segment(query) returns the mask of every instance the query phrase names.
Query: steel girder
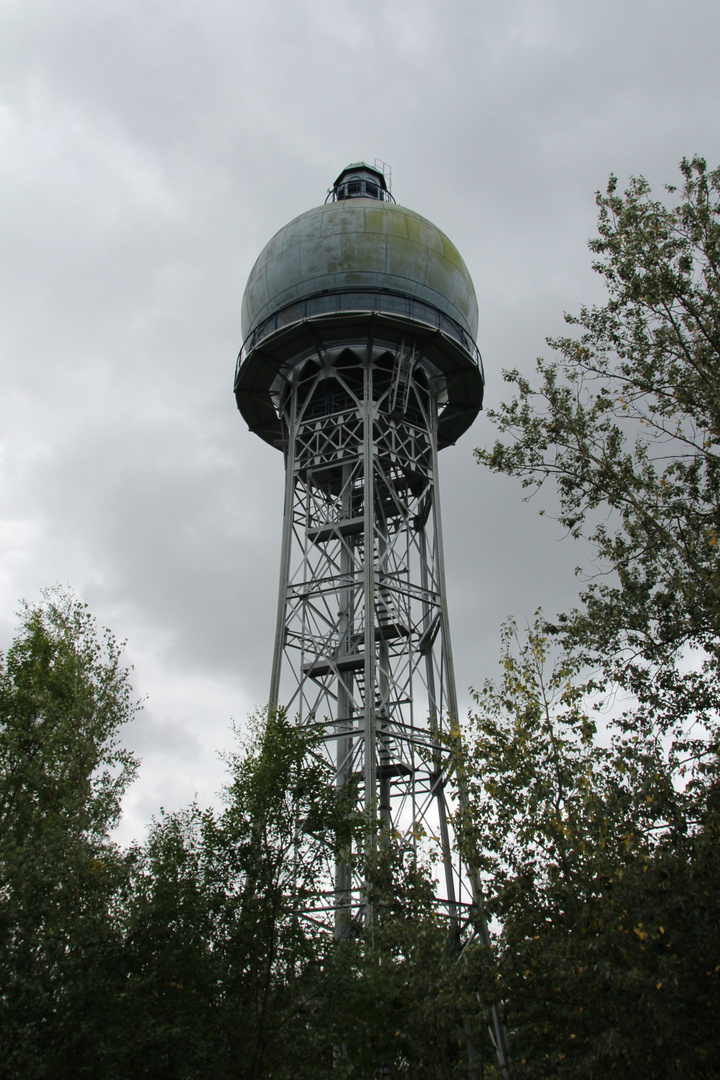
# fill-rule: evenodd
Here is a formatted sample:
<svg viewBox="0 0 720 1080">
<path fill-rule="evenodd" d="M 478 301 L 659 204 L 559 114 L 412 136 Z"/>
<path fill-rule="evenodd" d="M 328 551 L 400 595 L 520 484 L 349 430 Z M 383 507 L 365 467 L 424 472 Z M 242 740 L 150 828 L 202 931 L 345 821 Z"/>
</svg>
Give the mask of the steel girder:
<svg viewBox="0 0 720 1080">
<path fill-rule="evenodd" d="M 371 851 L 391 837 L 441 865 L 436 900 L 460 937 L 462 924 L 488 943 L 478 875 L 463 863 L 454 847 L 448 793 L 453 760 L 451 741 L 458 708 L 450 641 L 438 481 L 438 413 L 448 402 L 448 380 L 425 353 L 426 334 L 411 332 L 380 344 L 375 335 L 342 341 L 308 320 L 303 334 L 314 343 L 292 364 L 282 363 L 272 396 L 281 425 L 286 471 L 278 614 L 270 697 L 271 710 L 282 704 L 301 724 L 315 727 L 339 788 L 351 785 L 368 816 L 365 843 Z M 306 912 L 310 918 L 333 916 L 335 934 L 340 937 L 373 919 L 367 892 L 350 854 L 337 862 L 328 903 L 322 911 Z M 507 1075 L 507 1037 L 499 1010 L 491 1008 L 490 1027 L 503 1075 Z"/>
<path fill-rule="evenodd" d="M 286 446 L 286 488 L 279 606 L 270 707 L 281 702 L 301 724 L 318 725 L 339 786 L 354 783 L 371 822 L 380 819 L 380 830 L 437 857 L 444 864 L 439 900 L 452 918 L 474 901 L 470 884 L 453 853 L 445 799 L 450 757 L 447 727 L 458 711 L 448 625 L 437 479 L 437 391 L 412 343 L 399 342 L 395 349 L 346 347 L 324 350 L 292 371 L 280 403 Z M 364 890 L 347 863 L 336 866 L 337 931 L 366 916 Z M 379 843 L 375 828 L 369 845 Z"/>
</svg>

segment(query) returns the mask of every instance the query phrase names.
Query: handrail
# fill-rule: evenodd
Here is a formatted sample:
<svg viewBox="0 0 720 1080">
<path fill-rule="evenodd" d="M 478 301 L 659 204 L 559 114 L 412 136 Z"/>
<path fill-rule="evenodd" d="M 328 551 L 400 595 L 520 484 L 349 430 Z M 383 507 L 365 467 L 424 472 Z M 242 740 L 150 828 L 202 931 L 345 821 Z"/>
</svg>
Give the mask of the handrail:
<svg viewBox="0 0 720 1080">
<path fill-rule="evenodd" d="M 380 180 L 376 181 L 371 179 L 354 177 L 345 181 L 341 184 L 330 188 L 324 203 L 342 201 L 354 198 L 369 198 L 374 200 L 387 202 L 395 204 L 396 200 Z"/>
<path fill-rule="evenodd" d="M 339 312 L 375 312 L 400 315 L 443 331 L 460 343 L 483 375 L 483 366 L 481 354 L 471 335 L 453 319 L 432 305 L 413 297 L 383 290 L 361 290 L 325 292 L 293 302 L 277 310 L 257 326 L 244 341 L 237 359 L 237 373 L 250 352 L 265 338 L 276 331 L 292 324 L 314 316 Z"/>
</svg>

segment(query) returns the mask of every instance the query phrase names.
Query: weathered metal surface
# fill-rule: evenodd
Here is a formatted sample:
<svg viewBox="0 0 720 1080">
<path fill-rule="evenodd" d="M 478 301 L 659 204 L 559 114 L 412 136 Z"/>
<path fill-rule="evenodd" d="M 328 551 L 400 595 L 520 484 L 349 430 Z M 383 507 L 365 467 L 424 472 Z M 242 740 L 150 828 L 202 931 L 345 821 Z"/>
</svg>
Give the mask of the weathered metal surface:
<svg viewBox="0 0 720 1080">
<path fill-rule="evenodd" d="M 413 317 L 411 313 L 391 313 L 369 311 L 343 311 L 303 318 L 278 327 L 240 354 L 236 371 L 235 392 L 238 407 L 251 430 L 273 445 L 282 448 L 285 444 L 280 407 L 280 398 L 294 368 L 323 350 L 354 346 L 360 340 L 370 341 L 393 352 L 403 348 L 403 343 L 412 341 L 416 350 L 416 362 L 432 381 L 438 405 L 437 437 L 439 449 L 454 444 L 473 422 L 481 408 L 483 397 L 483 374 L 478 355 L 470 355 L 469 345 L 463 345 L 456 336 Z"/>
<path fill-rule="evenodd" d="M 353 198 L 322 205 L 299 216 L 282 228 L 263 249 L 251 272 L 243 298 L 242 325 L 244 337 L 275 311 L 295 301 L 327 291 L 362 288 L 387 290 L 423 301 L 456 320 L 474 339 L 477 333 L 477 301 L 470 273 L 455 246 L 438 228 L 417 213 L 400 206 L 372 199 Z"/>
</svg>

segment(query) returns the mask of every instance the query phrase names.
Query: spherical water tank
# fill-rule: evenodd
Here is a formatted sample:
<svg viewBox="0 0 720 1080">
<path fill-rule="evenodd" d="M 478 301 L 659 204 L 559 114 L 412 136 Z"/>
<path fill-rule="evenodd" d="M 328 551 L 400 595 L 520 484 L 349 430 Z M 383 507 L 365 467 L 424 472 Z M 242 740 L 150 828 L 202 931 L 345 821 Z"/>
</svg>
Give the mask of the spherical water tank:
<svg viewBox="0 0 720 1080">
<path fill-rule="evenodd" d="M 245 338 L 271 315 L 294 302 L 327 293 L 358 290 L 375 290 L 413 298 L 441 311 L 475 338 L 477 333 L 477 302 L 472 280 L 460 253 L 440 229 L 417 213 L 389 202 L 359 197 L 343 199 L 309 210 L 281 228 L 261 252 L 250 274 L 242 303 L 242 329 Z"/>
<path fill-rule="evenodd" d="M 291 373 L 317 352 L 321 339 L 326 350 L 356 347 L 364 341 L 397 353 L 410 348 L 435 386 L 438 405 L 438 447 L 450 445 L 468 428 L 481 408 L 484 382 L 480 357 L 475 341 L 478 318 L 477 299 L 470 274 L 460 254 L 443 232 L 422 216 L 394 203 L 381 171 L 360 162 L 341 171 L 325 204 L 298 216 L 277 232 L 260 254 L 250 274 L 242 302 L 243 345 L 236 368 L 235 393 L 238 406 L 253 432 L 280 448 L 284 441 L 278 406 Z"/>
</svg>

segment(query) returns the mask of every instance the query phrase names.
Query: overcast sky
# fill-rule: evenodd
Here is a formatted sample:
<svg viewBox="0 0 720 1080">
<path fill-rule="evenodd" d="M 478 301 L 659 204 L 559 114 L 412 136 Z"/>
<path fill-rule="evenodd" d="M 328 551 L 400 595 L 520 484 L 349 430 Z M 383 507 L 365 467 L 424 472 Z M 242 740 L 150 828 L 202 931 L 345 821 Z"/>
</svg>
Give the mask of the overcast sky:
<svg viewBox="0 0 720 1080">
<path fill-rule="evenodd" d="M 709 0 L 382 0 L 0 0 L 0 488 L 0 645 L 9 642 L 19 598 L 38 599 L 40 587 L 68 582 L 126 645 L 136 690 L 148 700 L 127 738 L 143 759 L 141 779 L 128 797 L 121 838 L 139 836 L 157 808 L 211 801 L 224 776 L 217 752 L 231 743 L 229 724 L 264 703 L 268 686 L 276 604 L 283 475 L 282 456 L 249 433 L 235 408 L 231 378 L 241 340 L 240 301 L 249 270 L 264 244 L 287 220 L 319 203 L 342 166 L 360 159 L 390 163 L 395 199 L 432 220 L 457 244 L 476 283 L 489 406 L 502 398 L 502 368 L 531 369 L 547 335 L 561 331 L 563 312 L 603 298 L 586 244 L 595 229 L 594 193 L 609 177 L 644 174 L 657 190 L 678 178 L 678 161 L 697 152 L 718 165 L 720 6 Z M 453 640 L 459 688 L 481 684 L 497 664 L 499 624 L 510 612 L 525 621 L 540 603 L 550 613 L 572 605 L 581 552 L 522 498 L 514 482 L 485 475 L 472 460 L 472 448 L 494 438 L 482 413 L 472 430 L 440 459 Z"/>
</svg>

